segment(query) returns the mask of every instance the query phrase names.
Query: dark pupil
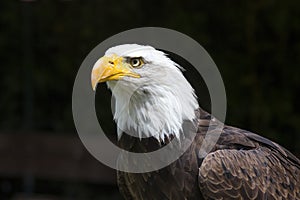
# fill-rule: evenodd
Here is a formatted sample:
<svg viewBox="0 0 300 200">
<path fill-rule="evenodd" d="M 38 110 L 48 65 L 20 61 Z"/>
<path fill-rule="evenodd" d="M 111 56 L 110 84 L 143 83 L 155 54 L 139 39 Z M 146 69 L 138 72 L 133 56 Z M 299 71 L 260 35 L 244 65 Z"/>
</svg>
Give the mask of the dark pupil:
<svg viewBox="0 0 300 200">
<path fill-rule="evenodd" d="M 137 65 L 138 64 L 138 60 L 134 59 L 133 61 L 133 65 Z"/>
</svg>

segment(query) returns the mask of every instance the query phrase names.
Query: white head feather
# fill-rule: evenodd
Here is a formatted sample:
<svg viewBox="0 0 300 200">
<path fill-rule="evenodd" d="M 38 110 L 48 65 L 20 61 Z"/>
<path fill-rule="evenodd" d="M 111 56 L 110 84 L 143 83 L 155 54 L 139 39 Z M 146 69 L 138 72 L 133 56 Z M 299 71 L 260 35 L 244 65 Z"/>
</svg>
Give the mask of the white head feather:
<svg viewBox="0 0 300 200">
<path fill-rule="evenodd" d="M 115 109 L 114 118 L 118 127 L 118 137 L 120 138 L 123 131 L 133 130 L 137 137 L 143 138 L 152 136 L 163 142 L 165 138 L 173 135 L 179 138 L 182 127 L 183 120 L 193 120 L 195 117 L 195 111 L 199 106 L 193 89 L 180 70 L 180 66 L 167 57 L 164 53 L 150 46 L 146 46 L 134 44 L 126 44 L 113 47 L 107 50 L 105 55 L 115 54 L 124 57 L 141 57 L 147 62 L 140 68 L 133 69 L 137 73 L 141 76 L 140 78 L 128 77 L 127 76 L 118 81 L 108 81 L 107 83 L 115 98 Z"/>
</svg>

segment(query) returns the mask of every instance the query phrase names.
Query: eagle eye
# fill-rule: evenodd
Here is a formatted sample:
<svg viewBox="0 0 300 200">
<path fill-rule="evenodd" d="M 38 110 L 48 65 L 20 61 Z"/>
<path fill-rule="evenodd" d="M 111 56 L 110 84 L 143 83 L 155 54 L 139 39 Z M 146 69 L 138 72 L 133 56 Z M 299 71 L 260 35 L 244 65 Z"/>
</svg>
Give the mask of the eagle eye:
<svg viewBox="0 0 300 200">
<path fill-rule="evenodd" d="M 140 58 L 131 58 L 130 61 L 129 60 L 131 66 L 135 68 L 142 66 L 144 63 L 143 59 L 139 57 Z"/>
</svg>

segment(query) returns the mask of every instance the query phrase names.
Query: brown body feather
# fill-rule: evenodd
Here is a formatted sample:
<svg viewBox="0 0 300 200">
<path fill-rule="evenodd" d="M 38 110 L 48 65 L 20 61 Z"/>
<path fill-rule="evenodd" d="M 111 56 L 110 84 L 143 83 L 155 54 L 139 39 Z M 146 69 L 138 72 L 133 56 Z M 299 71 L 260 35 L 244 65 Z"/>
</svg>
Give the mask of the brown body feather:
<svg viewBox="0 0 300 200">
<path fill-rule="evenodd" d="M 198 132 L 192 144 L 188 149 L 178 160 L 166 167 L 157 171 L 148 173 L 132 173 L 118 172 L 118 184 L 121 192 L 125 199 L 142 200 L 150 199 L 153 200 L 171 199 L 175 200 L 188 199 L 300 199 L 300 161 L 295 156 L 285 149 L 277 144 L 271 141 L 253 133 L 229 126 L 225 126 L 217 142 L 212 149 L 204 158 L 200 157 L 199 152 L 204 138 L 206 134 L 213 134 L 213 129 L 208 132 L 208 126 L 210 122 L 211 116 L 207 113 L 199 109 L 197 115 Z M 155 139 L 141 140 L 131 137 L 124 134 L 119 142 L 121 147 L 131 151 L 142 152 L 152 151 L 162 146 Z M 213 123 L 220 123 L 216 121 Z"/>
</svg>

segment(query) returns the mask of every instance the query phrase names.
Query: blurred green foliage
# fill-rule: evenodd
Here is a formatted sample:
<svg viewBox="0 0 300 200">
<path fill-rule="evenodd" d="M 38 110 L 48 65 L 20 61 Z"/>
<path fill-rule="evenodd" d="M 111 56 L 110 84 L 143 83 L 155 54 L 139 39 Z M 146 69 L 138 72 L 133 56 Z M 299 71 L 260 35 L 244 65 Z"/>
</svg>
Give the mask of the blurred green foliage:
<svg viewBox="0 0 300 200">
<path fill-rule="evenodd" d="M 85 56 L 99 43 L 108 37 L 119 32 L 132 28 L 146 26 L 158 26 L 174 29 L 189 35 L 200 43 L 210 54 L 219 68 L 226 86 L 228 102 L 227 123 L 253 131 L 272 139 L 278 142 L 295 152 L 300 152 L 300 109 L 298 104 L 300 84 L 300 4 L 298 0 L 282 1 L 268 0 L 240 1 L 220 0 L 204 1 L 190 1 L 183 3 L 179 0 L 153 1 L 139 1 L 135 0 L 123 1 L 36 1 L 31 2 L 11 1 L 0 1 L 0 49 L 1 63 L 0 72 L 1 76 L 0 121 L 1 130 L 46 130 L 56 132 L 66 132 L 74 133 L 75 129 L 72 121 L 71 100 L 72 88 L 76 73 Z"/>
</svg>

